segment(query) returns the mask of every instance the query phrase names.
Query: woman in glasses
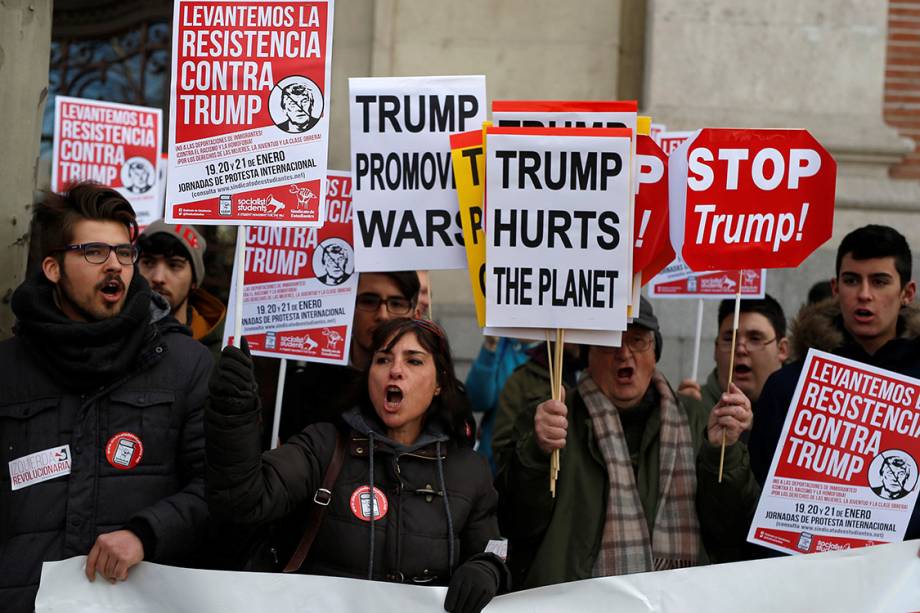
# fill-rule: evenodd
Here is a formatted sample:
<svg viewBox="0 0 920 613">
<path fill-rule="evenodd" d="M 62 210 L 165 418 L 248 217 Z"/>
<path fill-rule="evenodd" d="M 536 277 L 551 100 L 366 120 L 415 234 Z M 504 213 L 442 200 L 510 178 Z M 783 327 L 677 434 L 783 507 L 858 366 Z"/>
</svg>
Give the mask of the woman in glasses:
<svg viewBox="0 0 920 613">
<path fill-rule="evenodd" d="M 353 407 L 336 423 L 314 424 L 277 449 L 259 455 L 258 401 L 247 349 L 225 348 L 212 381 L 208 427 L 209 501 L 213 514 L 227 521 L 251 525 L 287 519 L 300 527 L 289 533 L 278 561 L 289 571 L 429 585 L 448 585 L 445 609 L 465 613 L 478 613 L 498 591 L 508 588 L 506 567 L 494 551 L 500 550 L 496 511 L 497 499 L 487 464 L 466 445 L 461 395 L 457 389 L 449 347 L 442 328 L 428 321 L 399 318 L 382 323 L 373 334 L 370 363 L 364 371 L 362 389 Z"/>
</svg>

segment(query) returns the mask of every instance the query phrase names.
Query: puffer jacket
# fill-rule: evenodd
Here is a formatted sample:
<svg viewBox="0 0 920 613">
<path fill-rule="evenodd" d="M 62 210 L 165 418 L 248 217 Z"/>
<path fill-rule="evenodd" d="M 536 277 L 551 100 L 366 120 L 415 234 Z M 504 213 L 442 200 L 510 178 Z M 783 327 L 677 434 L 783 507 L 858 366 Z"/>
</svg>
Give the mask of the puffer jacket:
<svg viewBox="0 0 920 613">
<path fill-rule="evenodd" d="M 184 564 L 197 552 L 208 514 L 204 493 L 204 448 L 202 414 L 212 362 L 209 352 L 190 337 L 186 328 L 168 316 L 168 307 L 157 300 L 153 302 L 152 340 L 142 347 L 137 369 L 95 391 L 81 394 L 64 388 L 54 374 L 37 364 L 24 339 L 17 336 L 0 343 L 0 446 L 10 460 L 69 444 L 72 473 L 13 491 L 9 470 L 0 471 L 0 609 L 7 611 L 32 611 L 42 563 L 88 553 L 98 535 L 128 527 L 141 537 L 147 561 Z M 136 467 L 123 471 L 110 464 L 106 456 L 107 442 L 123 431 L 135 435 L 142 444 L 142 457 Z"/>
<path fill-rule="evenodd" d="M 453 441 L 438 424 L 429 422 L 415 445 L 403 446 L 384 437 L 382 425 L 371 410 L 349 409 L 338 424 L 315 423 L 280 447 L 260 454 L 257 410 L 243 415 L 224 415 L 212 406 L 207 410 L 208 494 L 211 513 L 219 519 L 244 525 L 265 524 L 305 510 L 322 482 L 335 448 L 336 427 L 346 436 L 346 454 L 322 525 L 301 571 L 305 573 L 446 586 L 454 568 L 471 558 L 492 560 L 507 586 L 507 572 L 498 557 L 484 552 L 490 540 L 500 538 L 496 516 L 497 498 L 486 461 L 467 446 Z M 377 513 L 371 522 L 369 488 L 377 493 Z"/>
</svg>

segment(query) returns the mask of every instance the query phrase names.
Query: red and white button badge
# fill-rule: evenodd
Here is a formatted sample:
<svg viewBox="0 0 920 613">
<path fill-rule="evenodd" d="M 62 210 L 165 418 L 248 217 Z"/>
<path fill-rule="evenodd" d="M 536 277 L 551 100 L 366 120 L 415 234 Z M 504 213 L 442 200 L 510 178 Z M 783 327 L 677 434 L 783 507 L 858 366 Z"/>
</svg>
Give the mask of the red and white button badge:
<svg viewBox="0 0 920 613">
<path fill-rule="evenodd" d="M 143 455 L 143 445 L 139 437 L 129 432 L 121 432 L 112 436 L 108 441 L 105 448 L 106 458 L 109 464 L 115 468 L 121 470 L 129 470 L 134 468 L 140 461 Z"/>
<path fill-rule="evenodd" d="M 377 521 L 383 518 L 386 514 L 388 510 L 388 501 L 384 493 L 376 487 L 374 487 L 372 498 L 369 486 L 365 485 L 356 489 L 352 494 L 350 498 L 350 507 L 354 515 L 359 519 L 365 521 L 370 521 L 371 517 L 371 506 L 373 503 L 373 519 Z"/>
</svg>

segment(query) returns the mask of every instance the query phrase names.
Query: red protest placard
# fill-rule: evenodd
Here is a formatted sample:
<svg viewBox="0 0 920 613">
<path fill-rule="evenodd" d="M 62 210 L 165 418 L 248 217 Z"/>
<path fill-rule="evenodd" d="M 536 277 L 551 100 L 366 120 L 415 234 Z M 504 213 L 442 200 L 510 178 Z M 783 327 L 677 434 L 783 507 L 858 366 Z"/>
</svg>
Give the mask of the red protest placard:
<svg viewBox="0 0 920 613">
<path fill-rule="evenodd" d="M 332 0 L 177 0 L 174 17 L 168 184 L 165 216 L 170 223 L 191 222 L 199 224 L 322 225 L 328 138 L 333 9 Z"/>
<path fill-rule="evenodd" d="M 638 191 L 635 199 L 633 268 L 634 272 L 641 272 L 644 285 L 668 265 L 674 258 L 674 252 L 670 242 L 668 216 L 668 188 L 667 169 L 668 157 L 649 135 L 637 135 L 636 147 L 638 171 L 637 176 Z"/>
<path fill-rule="evenodd" d="M 669 157 L 671 240 L 675 250 L 693 270 L 710 270 L 730 268 L 770 268 L 795 267 L 831 236 L 833 223 L 836 163 L 824 148 L 805 130 L 751 130 L 706 128 L 686 141 Z"/>
<path fill-rule="evenodd" d="M 699 273 L 689 272 L 685 275 L 669 276 L 663 275 L 652 279 L 648 286 L 649 298 L 722 299 L 734 298 L 738 293 L 738 285 L 739 275 L 738 271 L 725 270 Z M 741 272 L 741 290 L 740 294 L 742 298 L 765 298 L 766 269 L 746 269 Z"/>
<path fill-rule="evenodd" d="M 352 212 L 352 182 L 350 174 L 329 171 L 326 222 L 322 228 L 247 226 L 247 236 L 242 307 L 242 329 L 253 354 L 347 365 L 358 275 L 354 271 Z M 236 261 L 230 295 L 236 295 L 237 265 Z M 234 342 L 229 325 L 225 331 L 225 345 Z M 234 306 L 233 302 L 228 306 L 227 321 L 233 321 Z"/>
<path fill-rule="evenodd" d="M 55 98 L 55 111 L 51 190 L 59 193 L 67 190 L 71 184 L 81 181 L 92 181 L 113 188 L 124 196 L 136 211 L 138 224 L 144 227 L 162 215 L 162 203 L 157 169 L 161 146 L 160 138 L 162 113 L 160 109 L 60 96 Z"/>
<path fill-rule="evenodd" d="M 807 553 L 872 545 L 903 540 L 917 498 L 918 464 L 920 457 L 920 381 L 909 377 L 812 349 L 807 355 L 747 540 L 783 552 Z"/>
</svg>

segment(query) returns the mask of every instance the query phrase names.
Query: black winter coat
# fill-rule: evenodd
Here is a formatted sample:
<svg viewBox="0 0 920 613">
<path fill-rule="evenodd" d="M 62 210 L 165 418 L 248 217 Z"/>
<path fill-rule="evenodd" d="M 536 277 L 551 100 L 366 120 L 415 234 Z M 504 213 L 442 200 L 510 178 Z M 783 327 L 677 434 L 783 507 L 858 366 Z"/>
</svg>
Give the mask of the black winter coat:
<svg viewBox="0 0 920 613">
<path fill-rule="evenodd" d="M 158 310 L 159 321 L 146 324 L 155 327 L 143 345 L 136 369 L 92 392 L 82 393 L 65 389 L 52 371 L 37 363 L 24 338 L 17 336 L 0 344 L 0 447 L 9 460 L 69 444 L 72 473 L 12 492 L 9 469 L 0 470 L 0 609 L 7 611 L 32 611 L 42 563 L 87 554 L 98 535 L 130 526 L 145 544 L 145 560 L 178 564 L 197 551 L 208 513 L 204 493 L 204 448 L 202 414 L 212 362 L 209 352 L 166 312 Z M 130 470 L 115 469 L 106 458 L 106 442 L 122 431 L 137 435 L 143 446 L 140 462 Z"/>
<path fill-rule="evenodd" d="M 386 438 L 377 419 L 355 408 L 344 413 L 340 424 L 324 423 L 311 425 L 279 448 L 260 454 L 257 412 L 241 415 L 223 415 L 211 407 L 207 411 L 208 495 L 211 512 L 218 519 L 248 525 L 269 523 L 304 509 L 320 486 L 334 451 L 337 426 L 346 438 L 346 454 L 323 524 L 301 570 L 306 573 L 357 578 L 372 578 L 377 580 L 446 585 L 455 566 L 483 552 L 491 539 L 498 539 L 497 499 L 487 462 L 466 445 L 459 445 L 430 423 L 414 446 L 404 447 Z M 369 483 L 382 494 L 374 524 L 373 567 L 371 571 Z M 507 572 L 499 561 L 504 582 L 507 586 Z M 369 438 L 373 438 L 373 454 L 369 454 Z M 449 513 L 445 508 L 445 488 Z"/>
</svg>

